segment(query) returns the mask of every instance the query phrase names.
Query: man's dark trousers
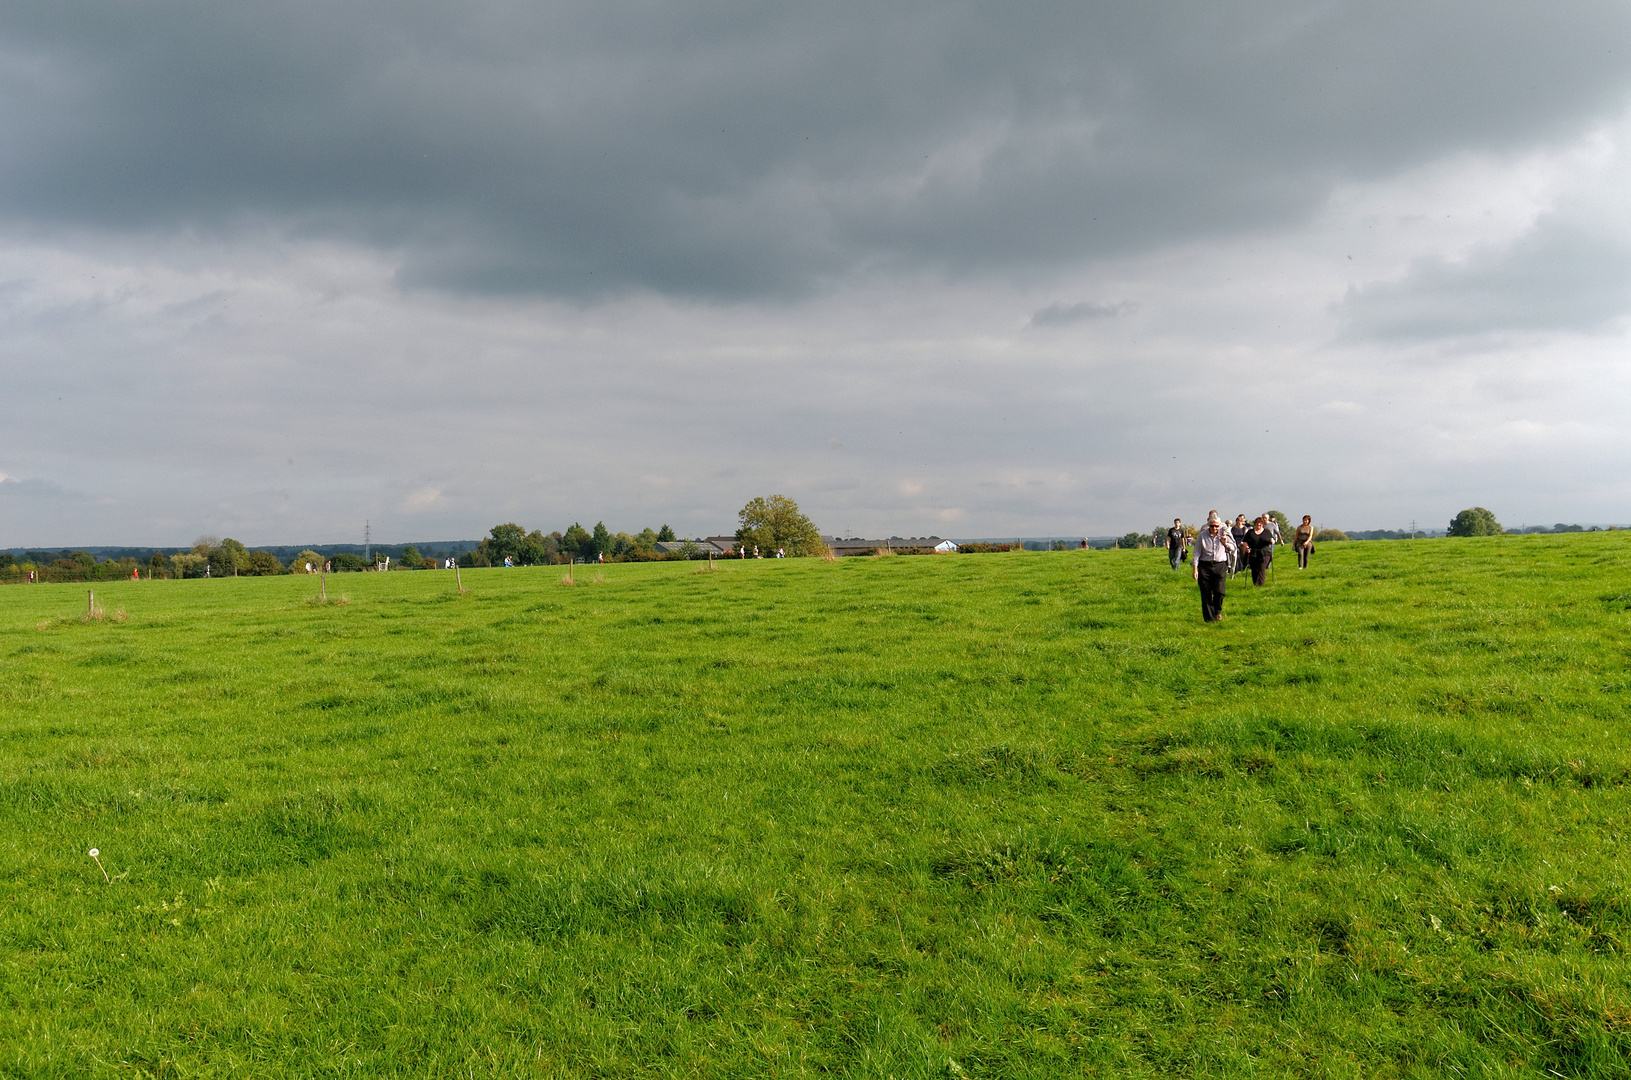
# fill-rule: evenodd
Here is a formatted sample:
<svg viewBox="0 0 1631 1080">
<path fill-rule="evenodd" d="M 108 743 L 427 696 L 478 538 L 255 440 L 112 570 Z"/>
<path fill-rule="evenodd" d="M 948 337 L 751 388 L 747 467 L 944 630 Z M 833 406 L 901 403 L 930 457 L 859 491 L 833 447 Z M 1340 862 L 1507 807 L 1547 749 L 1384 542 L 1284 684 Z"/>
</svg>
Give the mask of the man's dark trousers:
<svg viewBox="0 0 1631 1080">
<path fill-rule="evenodd" d="M 1208 561 L 1196 563 L 1201 600 L 1203 619 L 1208 622 L 1218 621 L 1221 617 L 1227 582 L 1227 569 L 1228 565 L 1226 561 Z"/>
</svg>

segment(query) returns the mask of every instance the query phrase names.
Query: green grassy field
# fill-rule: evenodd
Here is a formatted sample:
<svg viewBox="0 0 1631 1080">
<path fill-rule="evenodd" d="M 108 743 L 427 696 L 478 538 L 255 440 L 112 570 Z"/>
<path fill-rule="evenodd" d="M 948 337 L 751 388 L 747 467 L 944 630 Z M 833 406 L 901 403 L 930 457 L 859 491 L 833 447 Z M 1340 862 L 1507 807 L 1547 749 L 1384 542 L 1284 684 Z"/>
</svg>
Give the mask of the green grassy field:
<svg viewBox="0 0 1631 1080">
<path fill-rule="evenodd" d="M 437 572 L 331 576 L 326 607 L 311 577 L 99 584 L 97 601 L 129 618 L 83 623 L 84 586 L 0 587 L 0 896 L 0 1074 L 11 1076 L 1353 1076 L 1625 1076 L 1631 1073 L 1631 884 L 1622 841 L 1631 808 L 1631 534 L 1322 545 L 1309 572 L 1284 559 L 1268 589 L 1235 580 L 1223 624 L 1202 625 L 1194 585 L 1151 551 L 727 563 L 710 575 L 676 562 L 582 569 L 569 589 L 556 569 L 465 571 L 466 596 Z"/>
</svg>

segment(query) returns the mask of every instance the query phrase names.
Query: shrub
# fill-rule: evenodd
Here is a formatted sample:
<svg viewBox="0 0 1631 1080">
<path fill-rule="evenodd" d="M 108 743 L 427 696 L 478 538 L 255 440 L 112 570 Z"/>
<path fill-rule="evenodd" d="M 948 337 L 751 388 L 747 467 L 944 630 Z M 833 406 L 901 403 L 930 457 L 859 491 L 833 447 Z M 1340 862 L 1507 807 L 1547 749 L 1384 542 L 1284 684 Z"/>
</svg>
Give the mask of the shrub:
<svg viewBox="0 0 1631 1080">
<path fill-rule="evenodd" d="M 1322 528 L 1316 533 L 1315 542 L 1327 542 L 1348 541 L 1349 537 L 1343 531 L 1333 528 Z"/>
<path fill-rule="evenodd" d="M 281 562 L 270 552 L 262 551 L 253 551 L 248 554 L 245 566 L 241 572 L 251 576 L 272 576 L 284 573 L 284 568 Z"/>
</svg>

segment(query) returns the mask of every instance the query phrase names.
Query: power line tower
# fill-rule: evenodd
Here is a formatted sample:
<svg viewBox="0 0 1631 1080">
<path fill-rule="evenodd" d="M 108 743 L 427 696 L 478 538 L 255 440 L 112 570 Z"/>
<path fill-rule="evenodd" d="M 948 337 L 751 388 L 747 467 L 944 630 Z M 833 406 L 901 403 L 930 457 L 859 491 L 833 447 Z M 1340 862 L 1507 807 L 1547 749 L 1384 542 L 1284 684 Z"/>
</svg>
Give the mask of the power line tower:
<svg viewBox="0 0 1631 1080">
<path fill-rule="evenodd" d="M 1412 519 L 1410 526 L 1411 538 L 1415 540 L 1416 536 L 1417 528 L 1415 519 Z"/>
<path fill-rule="evenodd" d="M 369 521 L 365 518 L 365 562 L 371 562 L 371 534 Z"/>
</svg>

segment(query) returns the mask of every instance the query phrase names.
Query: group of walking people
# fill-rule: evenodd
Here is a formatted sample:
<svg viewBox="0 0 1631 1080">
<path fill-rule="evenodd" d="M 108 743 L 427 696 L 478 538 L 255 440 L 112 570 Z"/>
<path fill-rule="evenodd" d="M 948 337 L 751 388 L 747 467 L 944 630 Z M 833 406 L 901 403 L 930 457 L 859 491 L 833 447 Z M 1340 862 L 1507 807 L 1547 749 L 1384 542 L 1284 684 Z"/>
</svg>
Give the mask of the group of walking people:
<svg viewBox="0 0 1631 1080">
<path fill-rule="evenodd" d="M 1250 568 L 1254 585 L 1266 585 L 1273 565 L 1274 546 L 1285 544 L 1278 521 L 1271 513 L 1264 513 L 1249 524 L 1245 514 L 1239 514 L 1233 524 L 1228 523 L 1214 510 L 1209 512 L 1206 525 L 1191 541 L 1179 518 L 1166 533 L 1170 564 L 1175 571 L 1193 543 L 1192 573 L 1200 588 L 1203 620 L 1211 622 L 1220 620 L 1228 580 L 1243 568 Z M 1313 550 L 1315 531 L 1310 515 L 1304 515 L 1294 534 L 1291 545 L 1297 556 L 1299 569 L 1306 569 Z"/>
</svg>

